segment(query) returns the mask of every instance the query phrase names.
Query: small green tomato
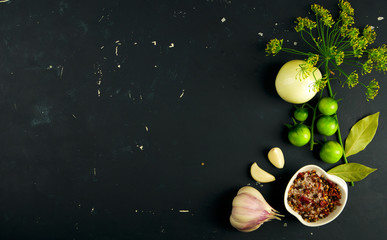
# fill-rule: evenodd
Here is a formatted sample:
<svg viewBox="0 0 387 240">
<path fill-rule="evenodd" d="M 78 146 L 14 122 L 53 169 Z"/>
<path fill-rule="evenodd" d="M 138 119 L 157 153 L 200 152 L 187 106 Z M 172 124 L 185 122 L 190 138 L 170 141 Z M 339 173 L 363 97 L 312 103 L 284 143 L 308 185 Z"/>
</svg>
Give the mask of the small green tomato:
<svg viewBox="0 0 387 240">
<path fill-rule="evenodd" d="M 334 141 L 327 141 L 327 142 L 322 145 L 324 146 L 322 146 L 319 154 L 322 161 L 332 164 L 338 162 L 341 158 L 343 154 L 343 150 L 341 146 L 338 142 Z"/>
<path fill-rule="evenodd" d="M 308 117 L 308 110 L 304 108 L 297 108 L 294 112 L 293 114 L 295 119 L 301 122 L 305 121 Z"/>
<path fill-rule="evenodd" d="M 326 136 L 331 136 L 337 131 L 338 127 L 338 123 L 336 119 L 334 117 L 330 116 L 324 116 L 326 115 L 322 116 L 317 120 L 316 127 L 319 133 Z"/>
<path fill-rule="evenodd" d="M 305 145 L 310 141 L 311 135 L 310 129 L 305 125 L 303 124 L 296 124 L 296 125 L 290 128 L 288 134 L 288 138 L 291 144 L 292 144 L 295 146 L 300 147 Z"/>
<path fill-rule="evenodd" d="M 338 104 L 336 100 L 334 98 L 330 97 L 323 97 L 325 98 L 321 98 L 318 104 L 318 108 L 321 113 L 325 115 L 332 115 L 336 113 L 338 109 Z"/>
</svg>

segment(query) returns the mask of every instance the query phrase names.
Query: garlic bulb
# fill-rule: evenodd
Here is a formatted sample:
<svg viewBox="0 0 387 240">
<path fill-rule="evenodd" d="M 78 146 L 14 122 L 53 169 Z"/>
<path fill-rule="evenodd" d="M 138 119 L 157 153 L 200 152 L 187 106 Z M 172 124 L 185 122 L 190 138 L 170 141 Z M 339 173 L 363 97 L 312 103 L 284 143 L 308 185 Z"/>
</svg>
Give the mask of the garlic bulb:
<svg viewBox="0 0 387 240">
<path fill-rule="evenodd" d="M 233 227 L 242 232 L 250 232 L 255 230 L 259 228 L 263 223 L 272 219 L 276 219 L 281 220 L 280 217 L 284 217 L 281 215 L 268 204 L 260 192 L 254 188 L 249 186 L 245 186 L 240 189 L 237 194 L 232 203 L 232 212 L 230 218 L 230 222 Z"/>
</svg>

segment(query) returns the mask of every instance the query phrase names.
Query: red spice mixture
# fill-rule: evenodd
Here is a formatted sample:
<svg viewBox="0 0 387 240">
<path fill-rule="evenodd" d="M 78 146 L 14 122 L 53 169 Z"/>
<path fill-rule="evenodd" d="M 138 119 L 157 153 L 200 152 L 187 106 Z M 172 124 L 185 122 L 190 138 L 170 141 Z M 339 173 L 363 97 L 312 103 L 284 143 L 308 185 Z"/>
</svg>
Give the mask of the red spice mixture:
<svg viewBox="0 0 387 240">
<path fill-rule="evenodd" d="M 314 169 L 313 171 L 300 172 L 289 189 L 287 201 L 291 208 L 300 214 L 305 221 L 310 222 L 315 222 L 328 216 L 336 207 L 340 205 L 341 193 L 337 184 L 325 178 L 318 175 Z"/>
</svg>

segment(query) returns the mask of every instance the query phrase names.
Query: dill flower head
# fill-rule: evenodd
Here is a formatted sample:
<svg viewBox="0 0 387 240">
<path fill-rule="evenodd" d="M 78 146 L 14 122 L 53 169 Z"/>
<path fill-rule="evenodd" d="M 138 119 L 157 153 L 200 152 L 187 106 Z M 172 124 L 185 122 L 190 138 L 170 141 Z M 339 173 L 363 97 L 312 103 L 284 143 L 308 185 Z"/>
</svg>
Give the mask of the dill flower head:
<svg viewBox="0 0 387 240">
<path fill-rule="evenodd" d="M 306 78 L 316 69 L 315 65 L 316 66 L 319 60 L 319 55 L 317 54 L 311 54 L 305 61 L 305 63 L 299 65 L 301 69 L 298 75 L 298 78 L 301 80 Z"/>
<path fill-rule="evenodd" d="M 365 50 L 369 44 L 369 43 L 365 37 L 363 36 L 359 37 L 355 38 L 357 39 L 351 39 L 351 41 L 350 42 L 353 48 L 354 57 L 360 58 L 362 57 Z"/>
<path fill-rule="evenodd" d="M 335 22 L 333 19 L 331 14 L 329 10 L 326 9 L 320 5 L 316 4 L 313 4 L 311 7 L 311 9 L 314 13 L 315 11 L 316 16 L 320 17 L 323 22 L 325 26 L 332 27 L 332 26 Z"/>
<path fill-rule="evenodd" d="M 304 30 L 307 29 L 311 30 L 317 27 L 317 23 L 307 18 L 298 17 L 295 22 L 297 24 L 295 28 L 296 32 L 299 32 Z"/>
<path fill-rule="evenodd" d="M 363 35 L 368 42 L 370 44 L 374 43 L 374 42 L 376 38 L 376 33 L 373 27 L 367 25 L 363 30 Z"/>
<path fill-rule="evenodd" d="M 370 49 L 368 52 L 368 57 L 374 64 L 373 63 L 374 68 L 378 71 L 386 72 L 387 70 L 387 49 L 386 45 L 382 45 L 381 47 Z"/>
<path fill-rule="evenodd" d="M 359 83 L 358 78 L 358 74 L 356 72 L 356 70 L 352 72 L 348 77 L 346 82 L 349 88 L 353 88 L 355 86 Z"/>
<path fill-rule="evenodd" d="M 330 53 L 332 57 L 335 61 L 337 66 L 341 65 L 343 63 L 345 54 L 344 55 L 344 51 L 339 51 L 336 46 L 332 46 L 330 49 Z"/>
<path fill-rule="evenodd" d="M 373 61 L 370 59 L 369 59 L 363 64 L 362 65 L 362 70 L 363 74 L 366 74 L 371 73 L 373 66 Z"/>
<path fill-rule="evenodd" d="M 378 91 L 380 87 L 377 81 L 375 79 L 373 80 L 372 80 L 366 88 L 367 88 L 366 94 L 367 100 L 367 101 L 372 100 L 377 96 L 378 92 Z"/>
<path fill-rule="evenodd" d="M 340 0 L 338 6 L 339 4 L 339 7 L 342 11 L 343 12 L 351 16 L 355 15 L 354 14 L 354 10 L 351 6 L 351 5 L 348 1 Z"/>
<path fill-rule="evenodd" d="M 265 51 L 268 54 L 266 55 L 271 55 L 275 56 L 280 50 L 281 52 L 283 41 L 283 39 L 279 40 L 275 38 L 276 39 L 272 39 L 267 43 Z"/>
</svg>

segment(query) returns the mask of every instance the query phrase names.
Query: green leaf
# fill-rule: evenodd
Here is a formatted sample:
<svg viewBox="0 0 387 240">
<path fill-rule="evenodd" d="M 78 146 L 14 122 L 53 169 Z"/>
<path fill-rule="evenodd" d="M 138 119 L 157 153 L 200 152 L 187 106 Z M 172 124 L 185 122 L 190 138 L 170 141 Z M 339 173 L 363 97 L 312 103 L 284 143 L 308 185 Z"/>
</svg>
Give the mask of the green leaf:
<svg viewBox="0 0 387 240">
<path fill-rule="evenodd" d="M 329 170 L 327 173 L 337 176 L 343 179 L 344 181 L 349 182 L 353 182 L 362 180 L 377 169 L 370 168 L 361 164 L 357 163 L 345 163 L 347 164 L 342 164 L 335 167 Z"/>
<path fill-rule="evenodd" d="M 360 120 L 353 125 L 347 138 L 345 144 L 345 153 L 346 157 L 353 155 L 365 149 L 365 148 L 372 140 L 376 132 L 378 125 L 379 112 L 368 116 Z"/>
</svg>

